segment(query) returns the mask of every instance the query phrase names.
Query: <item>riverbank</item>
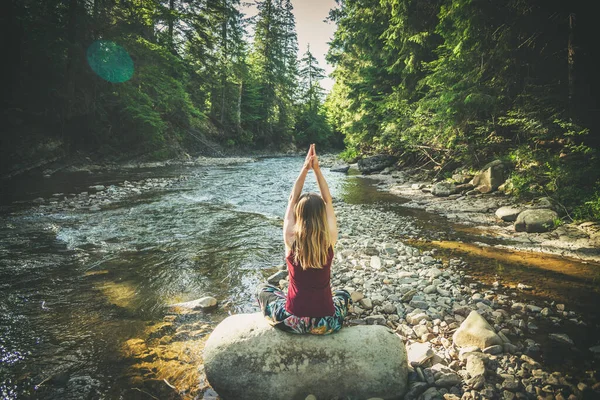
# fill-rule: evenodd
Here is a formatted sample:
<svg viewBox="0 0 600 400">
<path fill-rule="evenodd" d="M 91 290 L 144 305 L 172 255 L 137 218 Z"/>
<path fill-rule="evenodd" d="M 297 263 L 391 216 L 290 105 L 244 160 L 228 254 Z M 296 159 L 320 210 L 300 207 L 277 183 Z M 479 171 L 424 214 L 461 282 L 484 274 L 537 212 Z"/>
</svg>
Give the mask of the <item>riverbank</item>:
<svg viewBox="0 0 600 400">
<path fill-rule="evenodd" d="M 590 399 L 600 394 L 598 368 L 599 346 L 597 321 L 589 321 L 571 308 L 570 304 L 557 303 L 530 295 L 537 289 L 523 284 L 513 286 L 502 280 L 491 285 L 480 282 L 468 274 L 469 264 L 457 257 L 441 260 L 436 251 L 422 251 L 399 240 L 402 233 L 416 230 L 410 219 L 371 205 L 352 205 L 336 200 L 335 207 L 339 225 L 340 238 L 337 244 L 332 286 L 350 291 L 355 302 L 347 319 L 347 325 L 381 324 L 393 329 L 407 344 L 411 365 L 410 390 L 405 399 L 513 399 L 517 398 Z M 151 326 L 147 337 L 128 341 L 124 351 L 134 361 L 133 370 L 144 375 L 136 379 L 143 391 L 162 386 L 163 393 L 178 393 L 181 398 L 194 398 L 204 392 L 206 398 L 216 398 L 198 365 L 205 340 L 231 306 L 227 299 L 220 299 L 220 306 L 214 311 L 167 312 L 162 323 Z M 462 348 L 453 345 L 452 336 L 473 309 L 482 315 L 503 340 L 502 345 L 489 348 Z M 480 360 L 478 373 L 472 368 L 473 358 Z M 287 281 L 283 280 L 279 282 L 285 289 Z M 200 387 L 191 382 L 201 382 Z"/>
<path fill-rule="evenodd" d="M 444 197 L 437 197 L 432 194 L 432 187 L 437 183 L 423 173 L 410 169 L 387 168 L 382 171 L 367 175 L 367 177 L 378 181 L 378 188 L 406 200 L 403 207 L 421 210 L 444 217 L 450 222 L 463 226 L 462 230 L 476 236 L 480 236 L 483 246 L 492 246 L 496 248 L 549 254 L 571 258 L 582 261 L 600 262 L 600 223 L 592 222 L 583 222 L 577 223 L 569 222 L 569 217 L 563 213 L 562 221 L 556 228 L 548 232 L 539 233 L 517 232 L 513 223 L 504 221 L 495 212 L 502 207 L 518 210 L 535 209 L 539 207 L 535 201 L 529 202 L 518 201 L 513 197 L 499 191 L 488 193 L 451 194 Z M 350 167 L 357 173 L 356 163 Z"/>
</svg>

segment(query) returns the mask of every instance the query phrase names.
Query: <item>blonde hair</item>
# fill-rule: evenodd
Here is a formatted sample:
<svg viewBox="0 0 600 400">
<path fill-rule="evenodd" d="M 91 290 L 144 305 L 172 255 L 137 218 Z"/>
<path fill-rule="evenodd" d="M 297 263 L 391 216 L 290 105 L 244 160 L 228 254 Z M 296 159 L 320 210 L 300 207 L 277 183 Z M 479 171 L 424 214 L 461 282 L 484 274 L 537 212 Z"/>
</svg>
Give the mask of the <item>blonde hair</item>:
<svg viewBox="0 0 600 400">
<path fill-rule="evenodd" d="M 321 269 L 327 263 L 331 244 L 329 233 L 325 204 L 321 196 L 315 193 L 306 193 L 300 197 L 295 207 L 296 225 L 295 223 L 294 261 L 305 270 L 309 268 Z"/>
</svg>

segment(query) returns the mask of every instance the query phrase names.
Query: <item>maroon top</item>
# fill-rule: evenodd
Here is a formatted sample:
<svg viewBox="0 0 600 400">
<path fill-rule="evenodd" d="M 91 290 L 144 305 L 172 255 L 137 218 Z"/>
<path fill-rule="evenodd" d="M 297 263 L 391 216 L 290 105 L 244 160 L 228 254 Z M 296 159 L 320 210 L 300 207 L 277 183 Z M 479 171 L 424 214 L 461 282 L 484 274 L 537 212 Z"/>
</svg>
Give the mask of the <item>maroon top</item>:
<svg viewBox="0 0 600 400">
<path fill-rule="evenodd" d="M 333 249 L 330 247 L 326 264 L 324 265 L 322 269 L 310 268 L 303 270 L 301 266 L 294 263 L 294 251 L 292 250 L 286 259 L 290 280 L 287 299 L 285 307 L 288 312 L 299 317 L 311 317 L 315 318 L 329 316 L 333 316 L 335 312 L 330 284 L 330 273 L 333 256 Z"/>
</svg>

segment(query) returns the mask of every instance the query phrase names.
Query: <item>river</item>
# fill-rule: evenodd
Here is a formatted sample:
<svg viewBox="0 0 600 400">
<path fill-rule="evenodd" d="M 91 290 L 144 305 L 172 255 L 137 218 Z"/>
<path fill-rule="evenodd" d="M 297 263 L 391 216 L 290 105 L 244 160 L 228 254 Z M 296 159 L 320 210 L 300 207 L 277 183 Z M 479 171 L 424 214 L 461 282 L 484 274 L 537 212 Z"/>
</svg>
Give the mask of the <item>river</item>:
<svg viewBox="0 0 600 400">
<path fill-rule="evenodd" d="M 261 159 L 257 161 L 223 166 L 184 166 L 133 170 L 90 175 L 58 174 L 48 179 L 22 179 L 9 188 L 12 193 L 3 193 L 4 204 L 0 218 L 0 396 L 7 399 L 28 398 L 145 398 L 144 393 L 131 391 L 131 362 L 123 353 L 124 343 L 144 335 L 147 329 L 163 322 L 167 305 L 211 295 L 228 307 L 199 316 L 200 322 L 212 327 L 228 314 L 255 311 L 254 288 L 283 261 L 282 218 L 289 193 L 303 160 L 297 157 Z M 61 210 L 35 207 L 13 200 L 27 200 L 60 192 L 64 195 L 85 191 L 89 185 L 121 185 L 126 179 L 133 182 L 151 177 L 172 179 L 182 177 L 176 184 L 143 192 L 102 207 L 101 212 L 84 209 Z M 402 200 L 378 190 L 369 179 L 325 171 L 333 196 L 352 204 L 377 203 L 400 210 Z M 429 223 L 435 228 L 426 237 L 433 239 L 457 235 L 452 225 L 413 210 L 402 210 L 415 221 L 415 231 L 425 231 Z M 306 190 L 316 191 L 316 183 L 311 173 L 306 184 Z"/>
</svg>

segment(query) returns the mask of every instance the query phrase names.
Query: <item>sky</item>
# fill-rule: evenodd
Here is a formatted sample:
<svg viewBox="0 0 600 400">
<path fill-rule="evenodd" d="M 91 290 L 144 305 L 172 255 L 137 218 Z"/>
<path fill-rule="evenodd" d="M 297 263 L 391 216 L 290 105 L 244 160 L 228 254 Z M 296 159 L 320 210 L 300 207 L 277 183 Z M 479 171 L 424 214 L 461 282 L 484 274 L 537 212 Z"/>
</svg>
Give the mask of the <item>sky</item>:
<svg viewBox="0 0 600 400">
<path fill-rule="evenodd" d="M 324 22 L 329 13 L 329 10 L 335 7 L 335 0 L 292 0 L 293 10 L 296 21 L 296 29 L 298 37 L 299 53 L 299 59 L 306 51 L 309 43 L 311 51 L 318 61 L 320 66 L 325 69 L 326 75 L 328 75 L 333 71 L 333 67 L 325 62 L 325 56 L 329 47 L 328 42 L 332 40 L 337 25 L 331 22 Z M 334 82 L 331 78 L 327 77 L 321 81 L 321 85 L 326 91 L 330 91 Z M 242 8 L 242 12 L 249 16 L 255 15 L 257 11 L 254 5 Z"/>
</svg>

